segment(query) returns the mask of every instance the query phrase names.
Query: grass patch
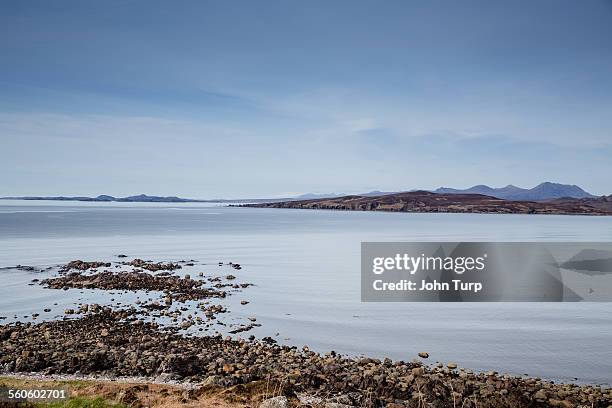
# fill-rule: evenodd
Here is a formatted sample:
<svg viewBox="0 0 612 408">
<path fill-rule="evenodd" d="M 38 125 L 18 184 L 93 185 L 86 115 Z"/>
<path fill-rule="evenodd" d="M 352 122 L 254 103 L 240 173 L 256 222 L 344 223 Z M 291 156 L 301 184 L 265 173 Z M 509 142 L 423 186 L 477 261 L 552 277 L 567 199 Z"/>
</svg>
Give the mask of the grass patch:
<svg viewBox="0 0 612 408">
<path fill-rule="evenodd" d="M 35 407 L 46 408 L 127 408 L 127 406 L 123 404 L 115 403 L 104 399 L 100 397 L 94 398 L 76 397 L 70 399 L 66 401 L 60 401 L 49 403 L 44 403 L 36 404 Z"/>
</svg>

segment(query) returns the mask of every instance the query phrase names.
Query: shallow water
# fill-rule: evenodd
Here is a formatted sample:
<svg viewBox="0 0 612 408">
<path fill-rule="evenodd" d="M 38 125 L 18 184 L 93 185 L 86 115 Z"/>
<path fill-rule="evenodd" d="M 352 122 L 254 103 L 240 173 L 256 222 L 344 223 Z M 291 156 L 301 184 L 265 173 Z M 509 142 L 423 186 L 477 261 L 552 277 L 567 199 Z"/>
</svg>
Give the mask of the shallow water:
<svg viewBox="0 0 612 408">
<path fill-rule="evenodd" d="M 232 310 L 225 319 L 230 322 L 245 322 L 247 316 L 256 316 L 261 326 L 241 335 L 273 336 L 281 342 L 317 349 L 410 360 L 420 351 L 429 351 L 432 361 L 454 361 L 466 368 L 534 375 L 557 380 L 612 384 L 612 303 L 360 303 L 360 241 L 612 241 L 612 217 L 450 214 L 409 214 L 237 208 L 200 204 L 38 202 L 34 201 L 0 201 L 0 267 L 12 267 L 18 264 L 42 267 L 68 262 L 73 259 L 116 261 L 115 255 L 122 253 L 143 259 L 164 260 L 196 259 L 199 263 L 188 272 L 193 276 L 199 272 L 219 274 L 218 261 L 241 263 L 243 270 L 231 272 L 242 280 L 256 285 L 225 300 Z M 115 298 L 126 304 L 144 295 L 71 290 L 58 291 L 27 284 L 33 279 L 47 277 L 47 272 L 28 272 L 10 268 L 0 270 L 3 284 L 0 290 L 0 314 L 9 321 L 29 315 L 55 303 L 47 318 L 59 316 L 65 307 L 80 301 L 106 303 Z M 245 306 L 239 304 L 243 298 L 251 302 Z"/>
</svg>

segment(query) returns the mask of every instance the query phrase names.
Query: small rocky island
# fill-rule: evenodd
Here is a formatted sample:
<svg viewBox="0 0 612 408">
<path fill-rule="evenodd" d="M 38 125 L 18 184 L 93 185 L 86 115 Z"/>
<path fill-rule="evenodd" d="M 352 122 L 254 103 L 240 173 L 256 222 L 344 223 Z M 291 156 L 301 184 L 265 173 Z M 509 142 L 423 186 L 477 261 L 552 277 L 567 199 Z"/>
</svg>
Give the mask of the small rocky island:
<svg viewBox="0 0 612 408">
<path fill-rule="evenodd" d="M 562 198 L 545 201 L 518 201 L 502 199 L 480 194 L 448 194 L 423 191 L 415 191 L 376 196 L 351 195 L 339 197 L 251 204 L 243 204 L 249 207 L 272 208 L 324 209 L 329 210 L 406 212 L 419 213 L 472 213 L 495 214 L 547 214 L 570 215 L 612 215 L 612 195 L 593 198 Z"/>
</svg>

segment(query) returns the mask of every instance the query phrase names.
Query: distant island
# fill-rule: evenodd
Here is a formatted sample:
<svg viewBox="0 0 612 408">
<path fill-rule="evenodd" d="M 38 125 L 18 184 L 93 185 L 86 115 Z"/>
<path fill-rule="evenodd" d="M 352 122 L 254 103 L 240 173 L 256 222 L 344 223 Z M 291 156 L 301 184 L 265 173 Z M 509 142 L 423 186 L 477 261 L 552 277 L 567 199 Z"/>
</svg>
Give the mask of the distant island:
<svg viewBox="0 0 612 408">
<path fill-rule="evenodd" d="M 188 199 L 171 196 L 164 197 L 162 196 L 151 196 L 143 194 L 125 197 L 115 197 L 108 195 L 98 195 L 97 197 L 75 196 L 32 196 L 10 197 L 0 197 L 0 199 L 6 200 L 10 199 L 17 200 L 40 200 L 63 201 L 74 201 L 97 202 L 203 202 L 203 200 Z"/>
<path fill-rule="evenodd" d="M 481 194 L 445 193 L 436 193 L 428 191 L 414 191 L 371 197 L 373 196 L 352 195 L 340 197 L 252 204 L 244 204 L 249 207 L 270 208 L 324 209 L 335 210 L 406 212 L 421 213 L 486 213 L 509 214 L 548 214 L 571 215 L 612 215 L 612 196 L 577 198 L 567 197 L 544 201 L 529 201 L 507 200 Z"/>
<path fill-rule="evenodd" d="M 222 199 L 212 199 L 208 200 L 181 198 L 174 196 L 154 196 L 141 194 L 137 195 L 124 197 L 116 197 L 108 195 L 99 195 L 95 197 L 79 196 L 26 196 L 4 197 L 0 197 L 0 200 L 21 200 L 44 201 L 70 201 L 93 202 L 141 202 L 164 203 L 189 203 L 193 202 L 198 203 L 231 203 L 236 202 L 251 203 L 280 201 L 288 200 L 288 198 L 274 199 L 238 199 L 234 200 Z"/>
</svg>

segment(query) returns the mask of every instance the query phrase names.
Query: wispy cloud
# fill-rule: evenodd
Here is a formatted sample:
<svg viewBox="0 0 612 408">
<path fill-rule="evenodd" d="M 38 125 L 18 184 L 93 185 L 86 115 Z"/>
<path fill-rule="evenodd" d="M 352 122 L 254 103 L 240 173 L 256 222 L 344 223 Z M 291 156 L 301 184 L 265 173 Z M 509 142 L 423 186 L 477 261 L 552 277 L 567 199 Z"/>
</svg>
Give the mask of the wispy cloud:
<svg viewBox="0 0 612 408">
<path fill-rule="evenodd" d="M 483 183 L 532 185 L 546 179 L 574 183 L 598 193 L 608 193 L 612 136 L 612 55 L 609 7 L 602 3 L 550 5 L 525 1 L 471 5 L 389 2 L 382 6 L 366 2 L 322 2 L 243 4 L 195 2 L 169 12 L 162 6 L 135 1 L 114 4 L 80 3 L 68 9 L 49 4 L 0 5 L 0 186 L 5 194 L 100 193 L 127 194 L 140 191 L 208 197 L 276 195 L 280 192 L 392 190 Z"/>
</svg>

